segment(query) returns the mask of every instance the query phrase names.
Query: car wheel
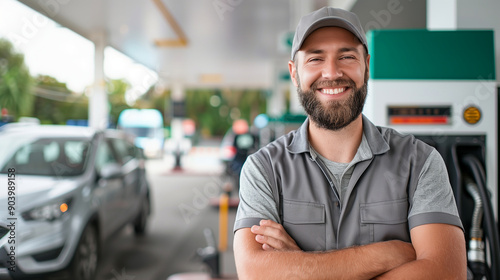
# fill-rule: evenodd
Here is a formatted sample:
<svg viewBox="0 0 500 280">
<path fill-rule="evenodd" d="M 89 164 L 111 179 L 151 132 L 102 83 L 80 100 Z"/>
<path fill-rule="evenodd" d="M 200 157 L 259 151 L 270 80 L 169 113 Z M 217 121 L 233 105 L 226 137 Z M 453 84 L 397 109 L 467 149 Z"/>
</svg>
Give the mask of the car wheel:
<svg viewBox="0 0 500 280">
<path fill-rule="evenodd" d="M 98 241 L 97 231 L 94 225 L 88 224 L 83 232 L 76 249 L 73 258 L 70 268 L 71 279 L 78 280 L 91 280 L 95 279 L 97 269 L 98 261 L 98 250 L 99 246 Z"/>
<path fill-rule="evenodd" d="M 136 235 L 142 235 L 145 233 L 146 229 L 147 221 L 150 211 L 150 202 L 148 197 L 144 197 L 144 198 L 141 204 L 141 209 L 134 223 L 134 231 Z"/>
</svg>

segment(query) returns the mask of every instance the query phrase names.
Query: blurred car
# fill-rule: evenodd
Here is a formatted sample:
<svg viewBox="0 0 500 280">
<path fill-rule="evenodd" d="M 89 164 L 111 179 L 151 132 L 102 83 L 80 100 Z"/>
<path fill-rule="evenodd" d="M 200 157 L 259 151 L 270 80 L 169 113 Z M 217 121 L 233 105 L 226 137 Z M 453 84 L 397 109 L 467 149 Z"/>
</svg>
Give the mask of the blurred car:
<svg viewBox="0 0 500 280">
<path fill-rule="evenodd" d="M 237 189 L 239 189 L 239 178 L 242 167 L 248 156 L 259 149 L 258 137 L 248 131 L 242 132 L 236 131 L 230 128 L 223 137 L 220 148 L 220 159 L 223 163 L 225 167 L 225 175 L 231 177 L 233 186 Z"/>
<path fill-rule="evenodd" d="M 99 259 L 99 252 L 104 241 L 128 224 L 132 224 L 136 234 L 145 233 L 147 219 L 150 213 L 150 193 L 145 171 L 142 151 L 133 144 L 133 140 L 123 132 L 113 130 L 99 131 L 86 127 L 33 125 L 6 127 L 0 131 L 0 185 L 14 186 L 16 192 L 8 193 L 5 187 L 0 193 L 0 233 L 5 231 L 5 225 L 13 221 L 16 226 L 0 240 L 0 279 L 8 272 L 13 279 L 21 279 L 44 275 L 57 271 L 66 275 L 66 279 L 87 280 L 94 279 Z M 15 236 L 15 272 L 8 271 L 10 245 L 5 238 Z"/>
<path fill-rule="evenodd" d="M 155 109 L 125 109 L 120 114 L 118 120 L 118 129 L 128 132 L 136 136 L 135 141 L 135 146 L 142 148 L 146 157 L 151 158 L 162 158 L 163 154 L 164 136 L 164 125 L 163 116 L 159 110 Z"/>
</svg>

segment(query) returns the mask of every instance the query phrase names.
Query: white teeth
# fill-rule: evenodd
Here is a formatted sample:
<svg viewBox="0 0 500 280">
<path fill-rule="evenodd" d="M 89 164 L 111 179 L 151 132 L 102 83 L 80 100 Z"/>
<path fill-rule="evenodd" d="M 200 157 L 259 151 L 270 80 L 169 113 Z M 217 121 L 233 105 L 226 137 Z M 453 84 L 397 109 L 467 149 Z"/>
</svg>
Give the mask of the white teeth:
<svg viewBox="0 0 500 280">
<path fill-rule="evenodd" d="M 341 93 L 345 91 L 345 89 L 343 86 L 342 88 L 326 89 L 322 89 L 322 93 L 331 95 L 336 94 L 334 95 Z"/>
</svg>

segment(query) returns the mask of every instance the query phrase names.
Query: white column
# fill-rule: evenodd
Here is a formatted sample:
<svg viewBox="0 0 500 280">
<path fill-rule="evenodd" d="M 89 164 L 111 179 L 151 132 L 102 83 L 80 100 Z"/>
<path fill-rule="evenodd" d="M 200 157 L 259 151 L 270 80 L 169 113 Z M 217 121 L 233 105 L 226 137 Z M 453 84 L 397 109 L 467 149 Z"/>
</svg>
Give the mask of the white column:
<svg viewBox="0 0 500 280">
<path fill-rule="evenodd" d="M 95 45 L 94 64 L 95 64 L 94 77 L 94 83 L 89 96 L 89 126 L 98 129 L 103 129 L 108 126 L 109 118 L 109 111 L 107 95 L 105 89 L 104 62 L 104 50 L 106 46 L 106 34 L 103 32 L 97 32 L 93 34 L 92 39 Z"/>
<path fill-rule="evenodd" d="M 427 29 L 432 30 L 457 30 L 457 0 L 427 0 Z"/>
</svg>

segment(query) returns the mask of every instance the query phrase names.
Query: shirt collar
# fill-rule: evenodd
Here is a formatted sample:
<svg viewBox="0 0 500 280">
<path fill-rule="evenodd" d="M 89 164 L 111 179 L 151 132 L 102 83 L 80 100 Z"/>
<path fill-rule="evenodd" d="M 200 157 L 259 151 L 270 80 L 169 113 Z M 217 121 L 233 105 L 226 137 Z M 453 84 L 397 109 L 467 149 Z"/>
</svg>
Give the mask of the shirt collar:
<svg viewBox="0 0 500 280">
<path fill-rule="evenodd" d="M 388 143 L 384 138 L 381 132 L 379 127 L 375 126 L 367 117 L 363 115 L 363 132 L 366 137 L 368 141 L 368 144 L 371 150 L 374 155 L 382 154 L 390 150 L 390 147 Z"/>
<path fill-rule="evenodd" d="M 378 127 L 375 126 L 366 116 L 362 115 L 363 127 L 363 133 L 367 140 L 372 153 L 375 155 L 382 154 L 386 152 L 390 149 L 389 145 L 382 135 Z M 299 153 L 310 152 L 309 146 L 308 135 L 309 118 L 307 118 L 301 126 L 296 131 L 291 143 L 287 146 L 287 150 L 291 153 Z"/>
<path fill-rule="evenodd" d="M 309 118 L 306 118 L 305 122 L 293 133 L 295 134 L 292 139 L 291 143 L 287 146 L 287 150 L 291 153 L 300 153 L 309 152 L 308 130 L 309 122 Z"/>
</svg>

